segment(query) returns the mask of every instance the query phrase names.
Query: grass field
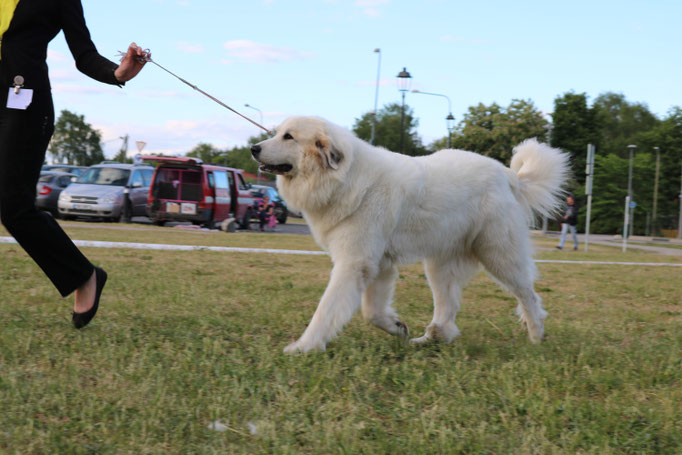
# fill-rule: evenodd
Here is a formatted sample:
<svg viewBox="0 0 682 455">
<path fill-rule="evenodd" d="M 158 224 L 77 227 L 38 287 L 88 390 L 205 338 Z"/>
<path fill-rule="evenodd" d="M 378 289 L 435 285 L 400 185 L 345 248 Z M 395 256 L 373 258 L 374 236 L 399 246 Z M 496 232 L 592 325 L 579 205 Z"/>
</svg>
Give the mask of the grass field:
<svg viewBox="0 0 682 455">
<path fill-rule="evenodd" d="M 355 318 L 325 352 L 294 356 L 283 356 L 282 349 L 304 330 L 326 285 L 331 267 L 329 257 L 207 252 L 178 252 L 85 248 L 92 261 L 106 268 L 110 276 L 97 319 L 81 332 L 70 328 L 71 299 L 64 301 L 18 245 L 0 245 L 0 454 L 104 454 L 266 454 L 671 454 L 682 453 L 682 268 L 539 263 L 541 277 L 535 285 L 549 313 L 546 343 L 531 345 L 512 313 L 516 303 L 482 272 L 465 291 L 458 323 L 463 335 L 449 345 L 407 346 Z M 260 234 L 190 233 L 164 228 L 125 230 L 70 227 L 67 231 L 77 239 L 318 250 L 310 237 Z M 431 297 L 420 265 L 402 267 L 394 304 L 415 335 L 421 335 L 431 316 Z M 652 262 L 682 262 L 679 258 L 594 245 L 589 253 L 539 250 L 538 259 Z M 538 247 L 554 247 L 555 239 L 536 239 Z"/>
</svg>

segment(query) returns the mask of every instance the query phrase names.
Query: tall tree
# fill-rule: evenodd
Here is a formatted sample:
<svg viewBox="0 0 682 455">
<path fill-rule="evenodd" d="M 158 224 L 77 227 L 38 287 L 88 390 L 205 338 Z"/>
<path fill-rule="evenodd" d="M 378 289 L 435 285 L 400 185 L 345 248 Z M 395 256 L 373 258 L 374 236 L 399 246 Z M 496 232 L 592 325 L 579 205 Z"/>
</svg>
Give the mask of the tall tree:
<svg viewBox="0 0 682 455">
<path fill-rule="evenodd" d="M 252 145 L 262 141 L 270 137 L 267 133 L 263 132 L 257 136 L 253 136 L 248 139 L 247 145 L 239 147 L 235 147 L 225 152 L 227 157 L 226 160 L 227 166 L 235 168 L 242 169 L 247 172 L 255 174 L 258 172 L 258 164 L 252 157 L 250 149 Z"/>
<path fill-rule="evenodd" d="M 384 106 L 377 114 L 375 136 L 375 145 L 384 147 L 392 151 L 399 152 L 401 143 L 401 122 L 402 106 L 398 103 L 393 103 Z M 406 104 L 403 133 L 403 153 L 407 155 L 416 156 L 428 153 L 423 146 L 420 138 L 416 130 L 418 126 L 418 121 L 414 116 L 413 110 Z M 357 119 L 352 129 L 358 137 L 364 140 L 370 141 L 373 116 L 372 112 L 367 112 Z"/>
<path fill-rule="evenodd" d="M 201 159 L 205 163 L 217 163 L 224 159 L 224 153 L 211 144 L 205 143 L 200 143 L 191 150 L 191 151 L 187 153 L 187 156 Z"/>
<path fill-rule="evenodd" d="M 595 161 L 594 194 L 592 209 L 591 231 L 595 233 L 622 233 L 625 209 L 624 204 L 627 192 L 627 187 L 629 160 L 621 157 L 614 153 L 598 156 Z M 634 214 L 633 230 L 632 234 L 641 235 L 645 234 L 646 213 L 651 211 L 652 199 L 651 201 L 652 185 L 643 185 L 639 182 L 653 182 L 653 173 L 654 165 L 650 154 L 642 153 L 634 156 L 633 163 L 633 199 L 637 204 Z"/>
<path fill-rule="evenodd" d="M 637 138 L 638 154 L 645 153 L 650 153 L 654 173 L 651 179 L 641 181 L 641 186 L 650 189 L 650 197 L 653 202 L 653 189 L 655 185 L 655 168 L 656 152 L 655 147 L 659 147 L 660 161 L 660 166 L 657 201 L 657 221 L 655 226 L 652 219 L 652 232 L 659 234 L 661 229 L 671 230 L 677 228 L 680 204 L 679 198 L 682 158 L 682 107 L 673 107 L 662 121 L 648 131 L 639 134 Z"/>
<path fill-rule="evenodd" d="M 133 164 L 134 160 L 127 156 L 128 148 L 129 135 L 126 134 L 125 136 L 121 137 L 122 143 L 118 153 L 114 156 L 113 160 L 120 163 L 129 164 Z"/>
<path fill-rule="evenodd" d="M 511 157 L 513 147 L 526 139 L 534 137 L 545 141 L 548 126 L 548 122 L 530 100 L 518 100 L 514 99 L 506 109 L 494 103 L 489 106 L 482 104 L 470 107 L 458 127 L 457 132 L 452 141 L 453 147 L 476 152 L 493 158 L 508 164 Z"/>
<path fill-rule="evenodd" d="M 588 106 L 586 93 L 577 94 L 572 91 L 554 99 L 553 127 L 551 133 L 550 142 L 553 147 L 557 147 L 570 154 L 574 181 L 571 190 L 575 191 L 585 185 L 585 172 L 587 145 L 592 144 L 600 151 L 600 133 L 596 119 L 596 110 Z"/>
<path fill-rule="evenodd" d="M 56 162 L 84 166 L 89 166 L 100 162 L 105 159 L 101 144 L 101 135 L 99 131 L 94 129 L 91 125 L 84 120 L 84 116 L 76 114 L 67 110 L 62 110 L 58 119 L 55 125 L 55 131 L 49 146 L 48 151 L 53 157 Z"/>
<path fill-rule="evenodd" d="M 636 143 L 636 139 L 639 134 L 650 130 L 660 122 L 649 110 L 645 104 L 628 102 L 623 94 L 607 92 L 598 96 L 593 103 L 597 122 L 599 126 L 601 138 L 601 153 L 605 155 L 610 153 L 614 153 L 624 158 L 628 156 L 627 145 Z"/>
</svg>

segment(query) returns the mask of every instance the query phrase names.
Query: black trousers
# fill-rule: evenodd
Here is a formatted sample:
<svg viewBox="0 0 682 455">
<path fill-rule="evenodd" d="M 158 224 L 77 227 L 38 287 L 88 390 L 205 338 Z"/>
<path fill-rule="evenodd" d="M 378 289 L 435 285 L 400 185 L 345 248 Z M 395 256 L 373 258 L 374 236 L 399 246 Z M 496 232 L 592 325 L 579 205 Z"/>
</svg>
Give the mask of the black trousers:
<svg viewBox="0 0 682 455">
<path fill-rule="evenodd" d="M 6 107 L 8 91 L 8 87 L 0 87 L 0 217 L 4 226 L 51 280 L 62 296 L 69 295 L 89 279 L 95 268 L 78 249 L 54 219 L 48 214 L 37 209 L 35 205 L 37 183 L 50 139 L 54 131 L 54 110 L 50 90 L 35 90 L 31 105 L 25 110 L 10 109 Z"/>
</svg>

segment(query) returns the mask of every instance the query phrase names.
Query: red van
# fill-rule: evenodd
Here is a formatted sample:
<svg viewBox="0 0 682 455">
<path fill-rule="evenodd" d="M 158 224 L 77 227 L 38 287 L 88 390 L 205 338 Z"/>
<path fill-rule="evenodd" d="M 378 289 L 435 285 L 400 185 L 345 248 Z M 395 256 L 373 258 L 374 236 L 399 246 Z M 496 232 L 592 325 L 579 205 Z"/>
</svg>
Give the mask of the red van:
<svg viewBox="0 0 682 455">
<path fill-rule="evenodd" d="M 253 204 L 254 199 L 243 177 L 241 170 L 220 166 L 204 164 L 201 160 L 195 158 L 181 157 L 145 156 L 139 158 L 144 161 L 154 161 L 158 163 L 153 176 L 149 192 L 146 210 L 150 220 L 161 226 L 167 221 L 187 221 L 210 228 L 228 218 L 233 218 L 241 224 L 248 207 Z"/>
</svg>

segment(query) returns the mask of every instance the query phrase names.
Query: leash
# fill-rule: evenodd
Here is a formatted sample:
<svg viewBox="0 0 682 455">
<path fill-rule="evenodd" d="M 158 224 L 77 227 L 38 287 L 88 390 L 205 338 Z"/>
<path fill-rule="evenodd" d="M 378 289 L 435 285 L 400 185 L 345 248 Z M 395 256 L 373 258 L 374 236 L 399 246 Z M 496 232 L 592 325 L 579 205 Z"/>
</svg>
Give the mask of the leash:
<svg viewBox="0 0 682 455">
<path fill-rule="evenodd" d="M 234 113 L 258 127 L 262 129 L 269 134 L 273 134 L 270 130 L 232 108 L 218 99 L 206 92 L 200 89 L 200 88 L 184 79 L 156 62 L 151 58 L 149 49 L 144 49 L 146 57 L 135 57 L 139 63 L 151 63 L 157 66 L 179 80 L 205 96 Z M 121 57 L 121 61 L 125 57 L 126 53 L 119 51 L 117 56 Z"/>
</svg>

